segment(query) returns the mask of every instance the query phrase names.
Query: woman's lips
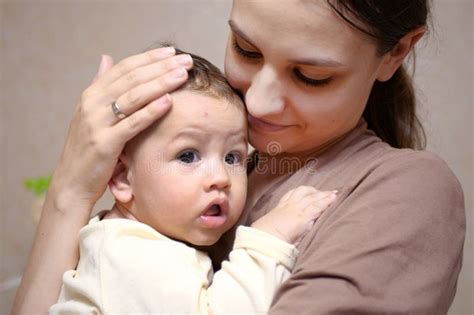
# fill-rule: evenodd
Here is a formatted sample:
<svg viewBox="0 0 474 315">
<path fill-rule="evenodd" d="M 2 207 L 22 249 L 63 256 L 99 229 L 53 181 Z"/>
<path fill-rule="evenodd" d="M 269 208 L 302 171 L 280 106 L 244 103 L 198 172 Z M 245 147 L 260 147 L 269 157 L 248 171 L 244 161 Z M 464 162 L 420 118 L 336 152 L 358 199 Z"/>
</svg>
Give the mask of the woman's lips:
<svg viewBox="0 0 474 315">
<path fill-rule="evenodd" d="M 277 125 L 270 123 L 266 122 L 255 117 L 249 114 L 248 115 L 248 120 L 250 128 L 252 128 L 267 132 L 276 132 L 284 129 L 290 127 L 288 126 Z"/>
</svg>

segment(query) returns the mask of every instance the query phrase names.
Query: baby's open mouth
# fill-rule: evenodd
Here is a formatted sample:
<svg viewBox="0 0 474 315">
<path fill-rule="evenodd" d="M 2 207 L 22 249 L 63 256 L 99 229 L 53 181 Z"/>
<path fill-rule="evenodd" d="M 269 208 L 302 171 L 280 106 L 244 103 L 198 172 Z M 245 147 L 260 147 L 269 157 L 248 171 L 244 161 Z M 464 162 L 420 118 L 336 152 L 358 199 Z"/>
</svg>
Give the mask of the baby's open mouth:
<svg viewBox="0 0 474 315">
<path fill-rule="evenodd" d="M 200 218 L 201 223 L 207 228 L 219 228 L 223 226 L 227 222 L 227 218 L 229 210 L 229 206 L 227 198 L 217 198 L 211 201 L 211 202 L 201 215 Z"/>
<path fill-rule="evenodd" d="M 203 215 L 206 216 L 218 216 L 222 214 L 222 210 L 220 205 L 216 204 L 213 204 L 205 211 Z"/>
</svg>

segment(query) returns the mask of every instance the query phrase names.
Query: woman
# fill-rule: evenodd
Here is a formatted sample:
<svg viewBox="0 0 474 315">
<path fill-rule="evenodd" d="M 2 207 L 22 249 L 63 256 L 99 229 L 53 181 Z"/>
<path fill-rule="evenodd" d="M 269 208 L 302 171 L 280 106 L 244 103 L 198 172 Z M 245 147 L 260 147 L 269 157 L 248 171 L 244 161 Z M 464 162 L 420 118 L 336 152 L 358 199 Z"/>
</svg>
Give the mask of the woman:
<svg viewBox="0 0 474 315">
<path fill-rule="evenodd" d="M 401 64 L 427 29 L 428 2 L 419 0 L 393 1 L 253 1 L 235 0 L 230 19 L 231 32 L 226 53 L 225 70 L 229 82 L 244 96 L 249 114 L 250 141 L 260 154 L 249 175 L 249 195 L 246 222 L 252 222 L 271 209 L 284 192 L 300 184 L 313 185 L 319 189 L 338 189 L 340 193 L 335 205 L 324 213 L 299 246 L 300 256 L 293 275 L 278 291 L 270 314 L 383 313 L 446 313 L 452 301 L 460 268 L 465 228 L 463 196 L 459 183 L 444 163 L 432 154 L 410 150 L 422 142 L 422 130 L 417 122 L 412 86 Z M 103 57 L 96 81 L 83 93 L 72 122 L 64 151 L 51 183 L 35 243 L 14 307 L 15 314 L 44 311 L 55 301 L 60 288 L 62 273 L 77 264 L 77 232 L 87 222 L 92 207 L 104 191 L 116 161 L 126 141 L 164 114 L 172 104 L 167 94 L 184 82 L 191 62 L 184 57 L 170 57 L 173 51 L 160 50 L 128 58 L 115 66 L 109 56 Z M 113 101 L 127 117 L 111 111 Z"/>
</svg>

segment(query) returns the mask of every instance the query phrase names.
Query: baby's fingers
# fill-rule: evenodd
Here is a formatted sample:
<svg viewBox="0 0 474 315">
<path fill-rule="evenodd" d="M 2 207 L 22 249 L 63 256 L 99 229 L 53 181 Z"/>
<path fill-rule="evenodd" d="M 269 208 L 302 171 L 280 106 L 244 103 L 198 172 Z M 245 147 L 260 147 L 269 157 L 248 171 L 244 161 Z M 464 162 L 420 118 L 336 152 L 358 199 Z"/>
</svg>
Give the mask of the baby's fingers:
<svg viewBox="0 0 474 315">
<path fill-rule="evenodd" d="M 291 190 L 284 194 L 282 198 L 280 199 L 280 203 L 286 203 L 290 198 L 294 192 L 294 189 Z"/>
<path fill-rule="evenodd" d="M 318 190 L 311 186 L 300 186 L 290 191 L 291 193 L 288 199 L 290 200 L 297 201 L 302 199 L 308 196 L 315 195 L 313 194 L 318 193 Z"/>
<path fill-rule="evenodd" d="M 313 220 L 317 219 L 322 212 L 327 209 L 332 202 L 336 199 L 336 194 L 332 192 L 322 192 L 318 191 L 320 192 L 310 195 L 306 196 L 299 201 L 298 208 L 303 219 L 308 220 Z"/>
<path fill-rule="evenodd" d="M 322 192 L 318 191 L 318 193 L 312 195 L 305 198 L 302 202 L 303 202 L 302 206 L 306 215 L 311 219 L 314 220 L 326 209 L 327 209 L 336 198 L 336 192 Z"/>
</svg>

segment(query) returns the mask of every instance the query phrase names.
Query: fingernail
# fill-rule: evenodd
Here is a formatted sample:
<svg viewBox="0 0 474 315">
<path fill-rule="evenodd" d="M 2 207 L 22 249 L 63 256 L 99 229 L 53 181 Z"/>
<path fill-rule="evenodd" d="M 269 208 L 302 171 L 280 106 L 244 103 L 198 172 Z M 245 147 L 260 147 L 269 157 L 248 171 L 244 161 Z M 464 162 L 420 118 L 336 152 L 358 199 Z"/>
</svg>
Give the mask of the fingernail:
<svg viewBox="0 0 474 315">
<path fill-rule="evenodd" d="M 171 100 L 171 98 L 169 94 L 165 94 L 153 102 L 153 106 L 156 107 L 160 107 L 165 106 L 169 104 Z"/>
<path fill-rule="evenodd" d="M 104 66 L 104 61 L 105 57 L 102 53 L 101 57 L 97 73 L 95 74 L 97 75 L 101 73 Z"/>
<path fill-rule="evenodd" d="M 184 66 L 188 66 L 192 64 L 192 59 L 190 55 L 186 54 L 181 54 L 183 55 L 179 55 L 176 57 L 176 61 L 181 65 Z"/>
<path fill-rule="evenodd" d="M 340 191 L 337 190 L 333 190 L 332 193 L 336 194 Z"/>
<path fill-rule="evenodd" d="M 175 55 L 175 48 L 173 47 L 162 47 L 164 48 L 160 48 L 157 50 L 157 54 L 164 57 L 171 56 Z"/>
</svg>

